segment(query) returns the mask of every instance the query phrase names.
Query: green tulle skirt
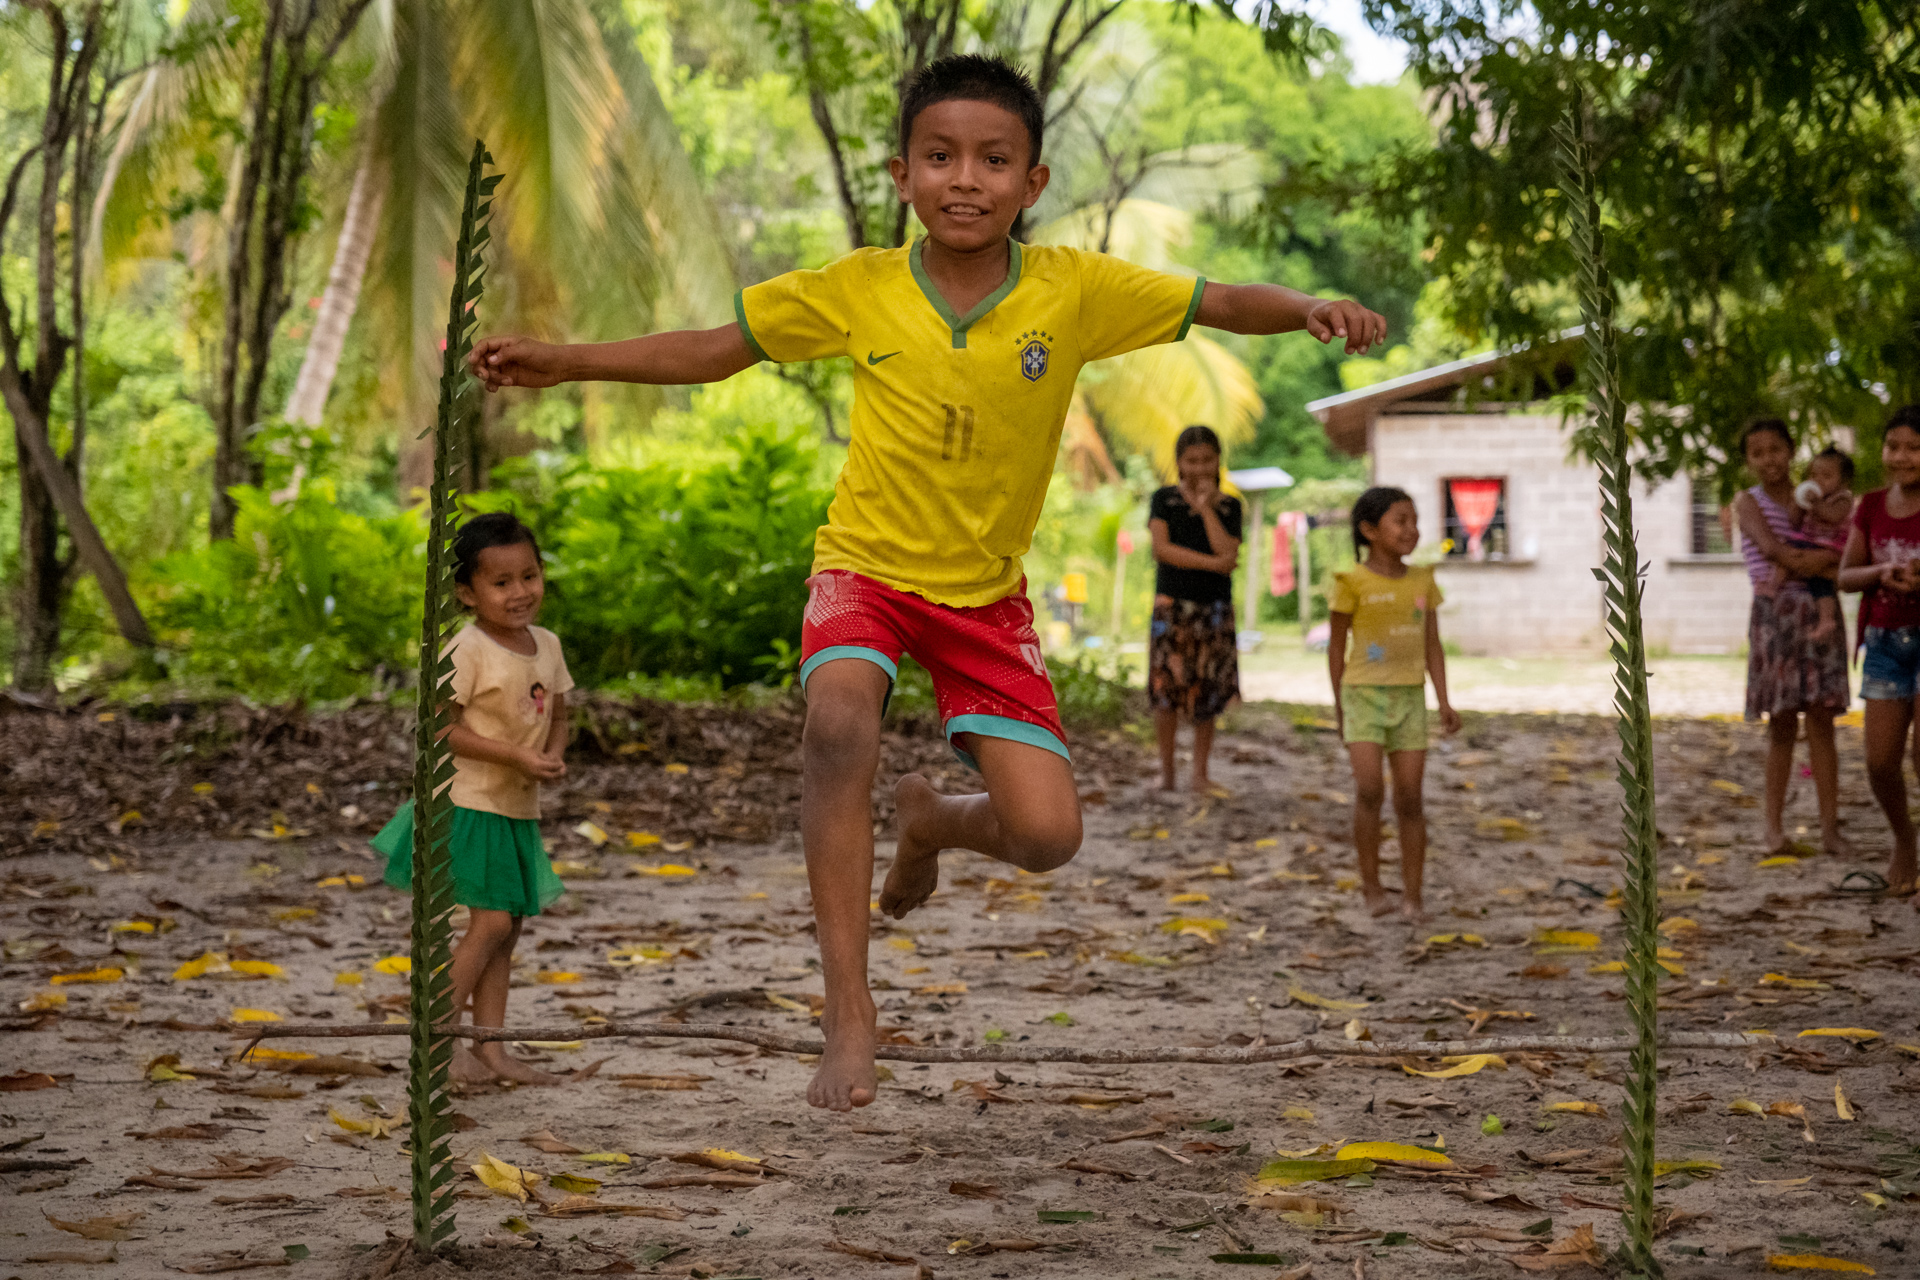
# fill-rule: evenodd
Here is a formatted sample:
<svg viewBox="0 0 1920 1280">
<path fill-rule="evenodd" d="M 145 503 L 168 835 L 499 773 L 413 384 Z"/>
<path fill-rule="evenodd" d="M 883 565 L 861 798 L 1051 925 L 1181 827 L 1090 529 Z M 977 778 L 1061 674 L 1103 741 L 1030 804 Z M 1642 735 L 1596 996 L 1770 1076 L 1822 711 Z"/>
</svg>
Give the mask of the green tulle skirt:
<svg viewBox="0 0 1920 1280">
<path fill-rule="evenodd" d="M 553 871 L 536 820 L 515 818 L 455 806 L 452 811 L 451 847 L 455 903 L 472 908 L 498 910 L 522 917 L 536 915 L 564 892 L 564 884 Z M 410 890 L 414 827 L 414 803 L 410 798 L 370 843 L 387 857 L 385 883 L 400 890 Z"/>
</svg>

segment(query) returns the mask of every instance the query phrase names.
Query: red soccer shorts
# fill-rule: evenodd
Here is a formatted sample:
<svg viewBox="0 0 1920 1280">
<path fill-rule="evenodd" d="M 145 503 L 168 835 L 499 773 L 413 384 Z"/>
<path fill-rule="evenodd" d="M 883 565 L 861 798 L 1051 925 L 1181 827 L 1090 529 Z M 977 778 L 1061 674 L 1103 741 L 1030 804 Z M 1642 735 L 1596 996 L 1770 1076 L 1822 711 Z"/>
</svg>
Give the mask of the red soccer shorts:
<svg viewBox="0 0 1920 1280">
<path fill-rule="evenodd" d="M 987 606 L 963 608 L 940 605 L 846 570 L 828 570 L 813 577 L 802 633 L 800 680 L 803 688 L 817 666 L 840 659 L 868 660 L 896 678 L 900 655 L 905 651 L 930 673 L 944 732 L 957 757 L 972 768 L 978 764 L 952 741 L 963 733 L 1028 743 L 1071 760 L 1024 587 Z"/>
</svg>

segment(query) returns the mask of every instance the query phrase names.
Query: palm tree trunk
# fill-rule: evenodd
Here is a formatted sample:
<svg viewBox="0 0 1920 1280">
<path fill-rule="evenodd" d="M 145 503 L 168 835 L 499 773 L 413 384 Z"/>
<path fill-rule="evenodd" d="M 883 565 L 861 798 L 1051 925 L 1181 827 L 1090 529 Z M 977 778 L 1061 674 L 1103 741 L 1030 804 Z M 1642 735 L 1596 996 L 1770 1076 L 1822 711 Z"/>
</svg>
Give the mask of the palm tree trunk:
<svg viewBox="0 0 1920 1280">
<path fill-rule="evenodd" d="M 384 183 L 370 150 L 358 167 L 349 195 L 329 274 L 306 351 L 284 414 L 289 421 L 319 425 L 336 372 L 370 258 L 384 198 Z"/>
</svg>

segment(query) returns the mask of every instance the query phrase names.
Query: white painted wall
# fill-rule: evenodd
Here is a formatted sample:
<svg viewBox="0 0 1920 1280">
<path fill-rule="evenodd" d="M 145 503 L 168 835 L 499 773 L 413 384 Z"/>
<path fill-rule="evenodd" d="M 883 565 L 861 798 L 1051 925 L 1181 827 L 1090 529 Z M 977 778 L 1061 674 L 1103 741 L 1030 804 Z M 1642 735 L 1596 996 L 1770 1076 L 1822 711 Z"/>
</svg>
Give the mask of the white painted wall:
<svg viewBox="0 0 1920 1280">
<path fill-rule="evenodd" d="M 1443 637 L 1468 653 L 1505 655 L 1604 651 L 1601 587 L 1590 572 L 1602 558 L 1597 470 L 1572 458 L 1558 414 L 1516 413 L 1381 414 L 1372 431 L 1373 482 L 1405 488 L 1415 499 L 1424 542 L 1438 540 L 1443 526 L 1442 477 L 1503 476 L 1507 479 L 1508 562 L 1444 562 L 1436 575 L 1446 599 L 1440 614 Z M 1688 653 L 1736 653 L 1744 643 L 1750 596 L 1744 568 L 1736 562 L 1694 560 L 1690 555 L 1690 490 L 1684 479 L 1648 491 L 1636 484 L 1635 509 L 1641 559 L 1648 567 L 1643 617 L 1649 648 Z"/>
</svg>

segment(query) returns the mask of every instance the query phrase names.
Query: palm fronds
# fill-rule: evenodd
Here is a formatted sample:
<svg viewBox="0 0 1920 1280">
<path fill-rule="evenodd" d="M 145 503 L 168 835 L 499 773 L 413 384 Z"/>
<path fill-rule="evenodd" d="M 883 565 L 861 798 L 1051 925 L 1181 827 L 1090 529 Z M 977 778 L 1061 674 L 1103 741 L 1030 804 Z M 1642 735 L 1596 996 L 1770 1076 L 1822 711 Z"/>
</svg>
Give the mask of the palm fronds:
<svg viewBox="0 0 1920 1280">
<path fill-rule="evenodd" d="M 1622 1260 L 1630 1272 L 1651 1278 L 1663 1274 L 1653 1255 L 1658 1036 L 1657 994 L 1658 852 L 1647 666 L 1641 616 L 1642 582 L 1633 522 L 1629 444 L 1619 382 L 1614 289 L 1608 273 L 1594 165 L 1577 97 L 1566 121 L 1556 129 L 1585 329 L 1587 390 L 1594 418 L 1592 456 L 1600 472 L 1606 562 L 1595 574 L 1603 585 L 1615 664 L 1626 885 L 1621 915 L 1626 937 L 1626 1000 L 1638 1040 L 1630 1055 L 1624 1112 L 1625 1222 L 1627 1233 Z"/>
<path fill-rule="evenodd" d="M 451 1237 L 454 1227 L 449 1140 L 452 1131 L 449 1077 L 453 1040 L 434 1029 L 454 1018 L 451 981 L 453 881 L 449 843 L 453 807 L 446 790 L 454 775 L 452 753 L 444 738 L 451 723 L 453 665 L 446 649 L 458 620 L 453 588 L 452 536 L 457 513 L 455 503 L 469 420 L 477 414 L 479 389 L 465 367 L 483 281 L 481 251 L 489 239 L 487 221 L 499 175 L 483 176 L 491 155 L 476 141 L 468 170 L 442 365 L 438 413 L 433 430 L 434 456 L 420 667 L 412 890 L 411 987 L 411 1045 L 409 1083 L 413 1240 L 416 1250 L 430 1253 Z"/>
</svg>

